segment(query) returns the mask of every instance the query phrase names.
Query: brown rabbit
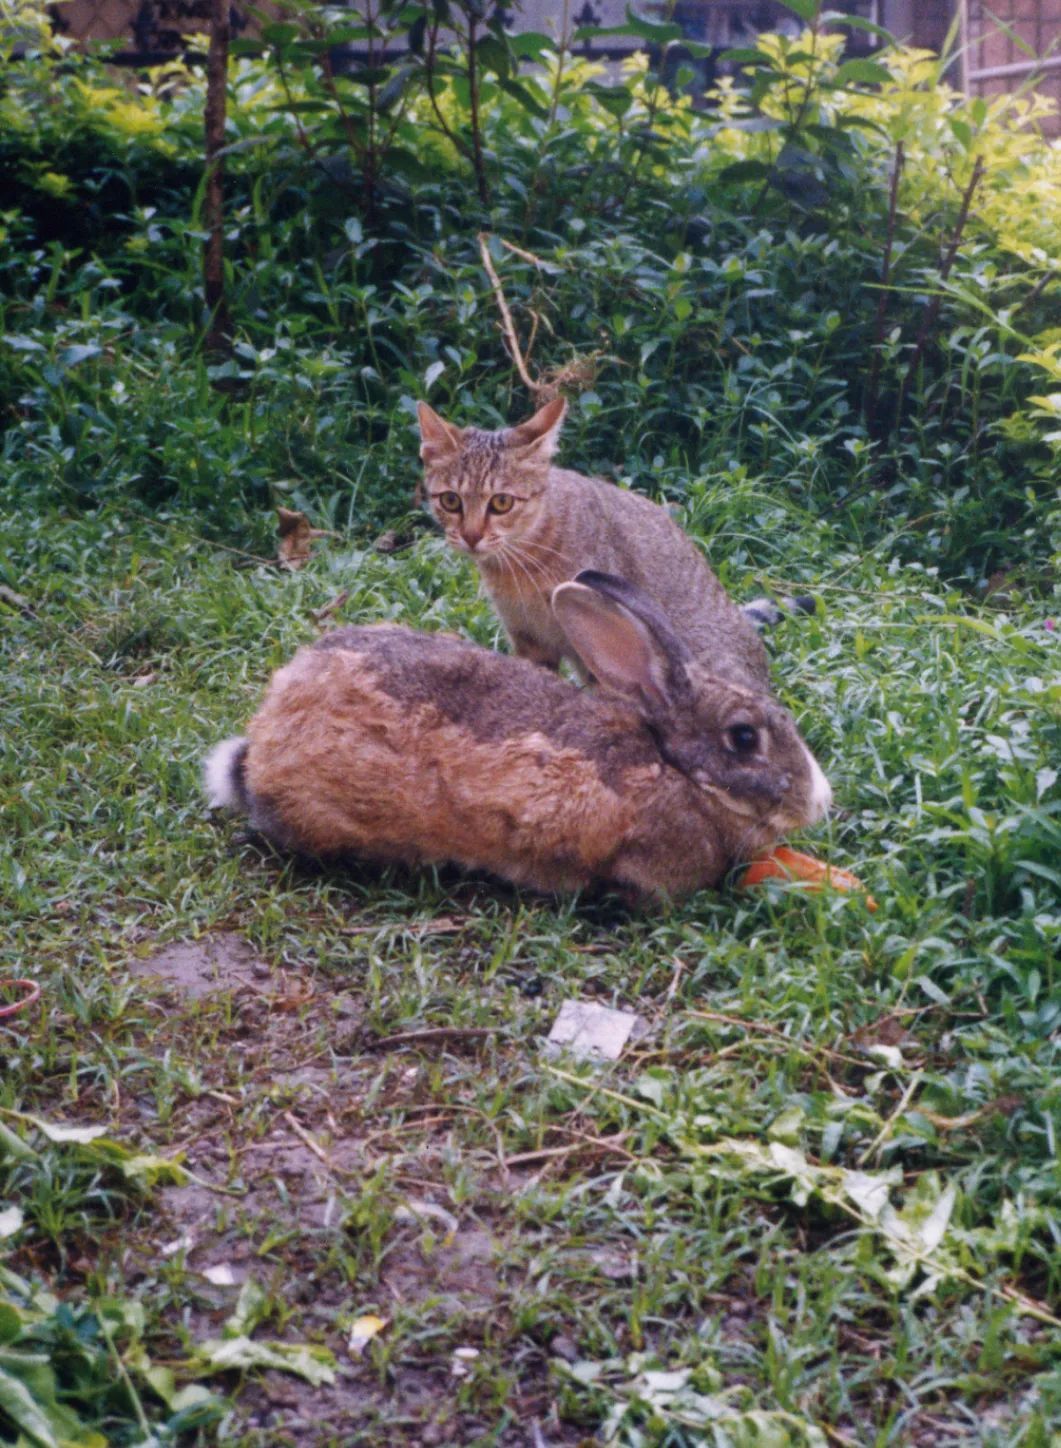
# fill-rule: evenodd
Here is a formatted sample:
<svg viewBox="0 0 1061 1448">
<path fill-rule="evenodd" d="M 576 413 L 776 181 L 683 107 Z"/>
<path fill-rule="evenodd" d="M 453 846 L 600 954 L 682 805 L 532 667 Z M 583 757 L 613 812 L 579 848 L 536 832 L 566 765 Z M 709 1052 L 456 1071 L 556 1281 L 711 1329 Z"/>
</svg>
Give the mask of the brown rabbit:
<svg viewBox="0 0 1061 1448">
<path fill-rule="evenodd" d="M 717 679 L 688 649 L 650 599 L 621 580 L 588 571 L 553 591 L 552 611 L 566 643 L 603 687 L 590 693 L 518 658 L 506 657 L 447 634 L 429 634 L 390 624 L 339 629 L 302 650 L 274 676 L 245 737 L 218 744 L 204 765 L 211 804 L 237 807 L 280 846 L 318 856 L 356 855 L 411 864 L 450 861 L 541 890 L 572 890 L 599 883 L 618 887 L 630 897 L 669 897 L 717 883 L 732 863 L 768 847 L 785 831 L 815 822 L 827 810 L 832 792 L 790 717 L 765 691 Z"/>
<path fill-rule="evenodd" d="M 553 588 L 587 568 L 623 577 L 653 597 L 694 656 L 716 674 L 738 683 L 763 684 L 768 678 L 767 656 L 755 625 L 768 620 L 771 605 L 764 599 L 748 606 L 748 615 L 734 604 L 696 546 L 664 508 L 635 492 L 551 464 L 567 403 L 556 398 L 519 426 L 495 432 L 458 427 L 443 420 L 425 403 L 418 404 L 426 499 L 453 549 L 471 555 L 517 654 L 555 669 L 564 656 L 583 672 L 549 603 Z"/>
</svg>

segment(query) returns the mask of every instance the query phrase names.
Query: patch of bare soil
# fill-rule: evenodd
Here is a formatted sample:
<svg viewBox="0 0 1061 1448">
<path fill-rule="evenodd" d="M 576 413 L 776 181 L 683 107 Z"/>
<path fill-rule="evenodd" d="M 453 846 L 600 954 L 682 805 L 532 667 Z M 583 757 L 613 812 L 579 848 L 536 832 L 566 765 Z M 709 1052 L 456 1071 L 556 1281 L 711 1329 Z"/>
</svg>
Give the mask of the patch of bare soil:
<svg viewBox="0 0 1061 1448">
<path fill-rule="evenodd" d="M 454 1211 L 444 1172 L 461 1130 L 459 1109 L 432 1096 L 429 1063 L 401 1049 L 365 1051 L 354 979 L 349 992 L 314 991 L 312 969 L 295 974 L 272 968 L 236 933 L 219 933 L 159 949 L 133 968 L 158 986 L 166 1002 L 149 1048 L 161 1054 L 179 1038 L 182 1054 L 195 1060 L 202 1085 L 173 1111 L 176 1138 L 166 1149 L 182 1149 L 194 1181 L 157 1191 L 126 1259 L 129 1274 L 155 1280 L 161 1262 L 184 1265 L 181 1327 L 193 1342 L 217 1335 L 247 1278 L 255 1278 L 278 1306 L 256 1335 L 326 1345 L 339 1363 L 335 1384 L 316 1388 L 292 1375 L 269 1372 L 226 1384 L 236 1398 L 236 1421 L 227 1425 L 226 1440 L 249 1448 L 346 1448 L 350 1445 L 465 1445 L 488 1440 L 504 1448 L 561 1448 L 584 1441 L 578 1430 L 559 1422 L 547 1354 L 520 1340 L 516 1380 L 502 1402 L 481 1375 L 475 1354 L 504 1335 L 507 1319 L 502 1190 L 485 1175 L 476 1199 Z M 386 1319 L 378 1352 L 349 1353 L 350 1324 L 366 1311 Z M 155 1115 L 155 1099 L 130 1097 L 123 1108 L 143 1124 Z M 189 1032 L 202 1032 L 203 1050 L 197 1054 Z"/>
<path fill-rule="evenodd" d="M 234 933 L 216 933 L 197 940 L 166 944 L 145 959 L 129 962 L 132 973 L 153 977 L 189 999 L 201 999 L 212 994 L 237 990 L 270 978 L 272 971 L 268 964 L 259 957 L 248 942 Z"/>
<path fill-rule="evenodd" d="M 414 1304 L 428 1295 L 436 1299 L 445 1311 L 461 1315 L 489 1314 L 503 1288 L 494 1265 L 499 1245 L 488 1231 L 471 1223 L 467 1228 L 445 1237 L 439 1246 L 426 1248 L 409 1241 L 387 1258 L 382 1275 L 382 1285 L 397 1304 Z"/>
</svg>

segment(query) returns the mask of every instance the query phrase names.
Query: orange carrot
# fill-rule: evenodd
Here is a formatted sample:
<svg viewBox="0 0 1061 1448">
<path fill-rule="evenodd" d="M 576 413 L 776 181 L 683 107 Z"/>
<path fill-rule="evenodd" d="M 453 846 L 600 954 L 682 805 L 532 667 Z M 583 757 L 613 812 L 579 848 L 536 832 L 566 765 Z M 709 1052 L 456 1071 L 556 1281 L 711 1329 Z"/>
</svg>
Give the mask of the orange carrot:
<svg viewBox="0 0 1061 1448">
<path fill-rule="evenodd" d="M 744 887 L 753 886 L 771 878 L 800 880 L 813 889 L 820 889 L 824 886 L 843 891 L 864 891 L 865 887 L 855 875 L 785 846 L 777 846 L 770 853 L 750 862 L 739 883 Z M 867 893 L 866 906 L 872 913 L 877 910 L 877 902 Z"/>
</svg>

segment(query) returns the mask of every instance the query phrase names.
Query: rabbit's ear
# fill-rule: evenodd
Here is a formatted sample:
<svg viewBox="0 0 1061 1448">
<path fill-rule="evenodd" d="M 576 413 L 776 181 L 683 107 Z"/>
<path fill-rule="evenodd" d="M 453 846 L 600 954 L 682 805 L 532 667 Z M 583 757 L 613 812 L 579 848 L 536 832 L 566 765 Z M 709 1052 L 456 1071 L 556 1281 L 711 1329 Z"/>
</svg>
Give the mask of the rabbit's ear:
<svg viewBox="0 0 1061 1448">
<path fill-rule="evenodd" d="M 426 463 L 436 463 L 448 456 L 454 456 L 459 452 L 461 444 L 461 430 L 454 425 L 445 421 L 425 402 L 421 401 L 417 405 L 421 436 L 420 458 Z"/>
<path fill-rule="evenodd" d="M 546 460 L 551 458 L 557 447 L 561 426 L 566 412 L 567 404 L 563 398 L 558 397 L 545 405 L 529 419 L 506 432 L 504 441 L 508 447 L 522 450 L 527 457 L 534 457 Z"/>
<path fill-rule="evenodd" d="M 660 647 L 672 661 L 683 664 L 691 657 L 689 649 L 683 644 L 674 631 L 669 619 L 661 607 L 641 589 L 619 576 L 596 570 L 586 569 L 576 573 L 574 581 L 588 587 L 623 607 L 637 618 L 651 631 Z"/>
<path fill-rule="evenodd" d="M 631 588 L 630 593 L 646 606 L 649 618 L 607 594 L 582 579 L 610 579 L 608 575 L 582 573 L 576 581 L 557 586 L 551 597 L 552 609 L 567 638 L 585 665 L 605 688 L 631 701 L 647 717 L 659 719 L 671 714 L 685 683 L 682 652 L 661 615 L 664 637 L 660 637 L 651 614 L 658 612 L 648 599 Z"/>
</svg>

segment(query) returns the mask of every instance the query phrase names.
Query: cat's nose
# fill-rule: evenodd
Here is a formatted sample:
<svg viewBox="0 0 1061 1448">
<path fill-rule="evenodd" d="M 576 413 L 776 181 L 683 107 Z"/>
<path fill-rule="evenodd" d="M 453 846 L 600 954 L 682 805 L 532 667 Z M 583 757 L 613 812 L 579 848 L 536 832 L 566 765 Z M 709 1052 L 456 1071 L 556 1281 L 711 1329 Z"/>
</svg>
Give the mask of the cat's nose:
<svg viewBox="0 0 1061 1448">
<path fill-rule="evenodd" d="M 474 551 L 484 535 L 482 530 L 478 530 L 464 529 L 461 535 L 463 539 L 470 551 Z"/>
</svg>

